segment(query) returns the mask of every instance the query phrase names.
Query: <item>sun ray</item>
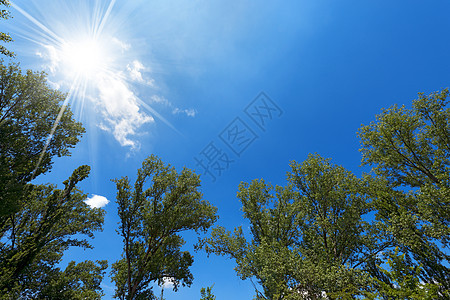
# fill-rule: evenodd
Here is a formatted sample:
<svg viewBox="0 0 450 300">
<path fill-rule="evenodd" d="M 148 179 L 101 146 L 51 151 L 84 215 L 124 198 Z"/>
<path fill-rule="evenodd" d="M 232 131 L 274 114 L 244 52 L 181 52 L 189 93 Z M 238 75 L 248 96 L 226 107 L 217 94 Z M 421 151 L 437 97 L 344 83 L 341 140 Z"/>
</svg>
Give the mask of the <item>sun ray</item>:
<svg viewBox="0 0 450 300">
<path fill-rule="evenodd" d="M 66 108 L 68 105 L 70 100 L 75 89 L 76 83 L 74 82 L 70 90 L 63 103 L 55 121 L 53 125 L 49 135 L 46 140 L 43 150 L 42 150 L 35 168 L 32 174 L 31 178 L 34 179 L 37 170 L 42 162 L 42 160 L 51 141 L 58 125 Z"/>
<path fill-rule="evenodd" d="M 57 35 L 52 31 L 28 13 L 13 2 L 10 5 L 18 11 L 30 21 L 46 33 L 51 37 L 53 38 L 55 43 L 63 44 L 63 39 Z"/>
<path fill-rule="evenodd" d="M 44 52 L 39 51 L 39 55 L 50 63 L 48 67 L 53 77 L 57 76 L 58 86 L 68 87 L 69 90 L 51 130 L 34 171 L 33 177 L 39 167 L 67 106 L 74 104 L 77 116 L 81 118 L 85 108 L 85 103 L 88 98 L 95 99 L 95 104 L 106 119 L 118 117 L 113 115 L 108 115 L 108 99 L 100 99 L 100 83 L 104 77 L 110 78 L 108 82 L 114 82 L 118 79 L 133 96 L 123 105 L 136 105 L 140 120 L 153 119 L 146 116 L 145 111 L 165 124 L 177 133 L 183 135 L 169 121 L 149 105 L 140 99 L 132 90 L 132 85 L 142 83 L 132 79 L 127 73 L 127 67 L 130 61 L 124 52 L 109 50 L 120 47 L 114 44 L 115 36 L 110 33 L 118 31 L 110 20 L 117 0 L 107 0 L 107 6 L 102 5 L 100 1 L 95 1 L 92 7 L 83 6 L 73 20 L 63 26 L 58 22 L 58 27 L 51 27 L 52 23 L 42 22 L 15 3 L 11 3 L 12 7 L 27 19 L 30 23 L 28 30 L 20 28 L 22 38 L 40 46 Z M 128 116 L 119 113 L 119 118 L 127 118 Z M 115 98 L 115 105 L 119 104 Z M 142 125 L 136 125 L 137 129 Z"/>
<path fill-rule="evenodd" d="M 184 135 L 178 130 L 166 119 L 154 109 L 149 105 L 137 97 L 136 96 L 137 101 L 145 108 L 159 119 L 168 126 L 172 129 L 177 133 L 182 136 Z"/>
<path fill-rule="evenodd" d="M 105 13 L 102 18 L 101 22 L 98 27 L 94 30 L 94 37 L 96 37 L 101 34 L 106 23 L 106 22 L 110 15 L 113 7 L 116 1 L 115 0 L 111 0 L 107 9 Z"/>
</svg>

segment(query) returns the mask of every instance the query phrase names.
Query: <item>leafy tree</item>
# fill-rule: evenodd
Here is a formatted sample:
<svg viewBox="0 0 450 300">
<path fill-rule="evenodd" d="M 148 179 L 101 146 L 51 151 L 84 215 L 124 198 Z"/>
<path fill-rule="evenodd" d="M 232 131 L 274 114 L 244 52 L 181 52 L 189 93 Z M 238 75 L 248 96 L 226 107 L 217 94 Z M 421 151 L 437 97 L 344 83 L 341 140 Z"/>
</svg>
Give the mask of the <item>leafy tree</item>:
<svg viewBox="0 0 450 300">
<path fill-rule="evenodd" d="M 180 285 L 191 285 L 193 277 L 189 269 L 193 262 L 193 256 L 187 251 L 182 251 L 181 247 L 185 243 L 180 233 L 185 231 L 192 230 L 196 232 L 205 231 L 217 220 L 216 208 L 203 199 L 200 190 L 200 177 L 185 167 L 179 174 L 171 165 L 166 165 L 156 156 L 152 155 L 143 162 L 142 168 L 138 170 L 137 178 L 133 189 L 127 176 L 116 180 L 118 212 L 120 218 L 119 233 L 123 239 L 124 245 L 122 258 L 112 265 L 112 279 L 116 285 L 116 292 L 115 297 L 121 299 L 155 299 L 150 283 L 155 282 L 160 284 L 169 277 L 176 291 Z"/>
<path fill-rule="evenodd" d="M 449 93 L 448 89 L 425 96 L 419 93 L 419 99 L 414 101 L 411 109 L 396 106 L 384 111 L 368 126 L 363 126 L 358 133 L 362 141 L 363 164 L 373 164 L 375 176 L 365 175 L 363 179 L 359 179 L 341 167 L 335 166 L 318 156 L 310 156 L 303 164 L 291 163 L 292 171 L 288 173 L 288 185 L 284 187 L 270 185 L 261 180 L 254 180 L 251 184 L 243 183 L 239 186 L 238 196 L 243 204 L 244 217 L 250 221 L 251 240 L 240 227 L 231 232 L 222 227 L 215 228 L 209 238 L 203 240 L 198 246 L 208 252 L 228 256 L 236 261 L 236 270 L 241 279 L 256 278 L 264 291 L 257 291 L 256 299 L 353 299 L 363 297 L 370 299 L 450 299 L 450 274 L 448 249 L 450 245 L 450 205 L 450 108 L 447 108 Z M 363 217 L 369 213 L 375 217 Z"/>
<path fill-rule="evenodd" d="M 47 83 L 45 74 L 29 71 L 23 74 L 18 66 L 13 64 L 6 66 L 1 62 L 0 67 L 0 197 L 0 223 L 3 223 L 8 215 L 19 210 L 18 202 L 24 190 L 25 184 L 35 177 L 49 170 L 52 164 L 52 158 L 70 155 L 69 149 L 73 147 L 79 140 L 80 135 L 84 132 L 83 126 L 72 118 L 72 111 L 62 104 L 65 98 L 64 94 L 49 87 Z M 58 126 L 54 127 L 57 122 Z"/>
<path fill-rule="evenodd" d="M 221 227 L 214 228 L 210 238 L 204 239 L 200 245 L 208 252 L 228 256 L 237 262 L 236 272 L 243 279 L 255 277 L 264 290 L 261 292 L 257 290 L 257 299 L 301 299 L 305 297 L 312 299 L 321 299 L 325 293 L 329 296 L 334 292 L 340 292 L 339 297 L 348 297 L 359 294 L 361 289 L 367 284 L 367 274 L 361 269 L 365 262 L 364 258 L 375 253 L 373 241 L 370 237 L 369 227 L 361 217 L 370 210 L 363 192 L 365 185 L 350 172 L 317 155 L 310 155 L 307 160 L 300 164 L 292 161 L 291 166 L 292 171 L 287 174 L 288 185 L 284 187 L 278 186 L 274 187 L 263 180 L 255 180 L 250 184 L 242 182 L 239 186 L 238 198 L 242 201 L 244 217 L 250 221 L 251 240 L 247 239 L 241 227 L 236 228 L 232 234 Z"/>
<path fill-rule="evenodd" d="M 9 34 L 2 32 L 0 32 L 0 41 L 3 42 L 11 42 L 12 40 L 11 36 Z M 6 49 L 6 47 L 2 45 L 0 45 L 0 54 L 7 55 L 5 56 L 13 57 L 14 53 Z M 0 19 L 6 19 L 10 18 L 10 14 L 8 10 L 6 9 L 1 9 L 0 12 Z M 2 5 L 6 7 L 10 7 L 10 2 L 7 0 L 0 0 L 0 5 Z"/>
<path fill-rule="evenodd" d="M 441 296 L 450 299 L 450 269 L 447 267 L 450 261 L 448 250 L 450 246 L 450 107 L 448 109 L 449 91 L 446 89 L 426 96 L 420 93 L 418 99 L 413 101 L 412 108 L 394 106 L 378 115 L 375 122 L 361 128 L 359 133 L 362 143 L 363 164 L 373 165 L 375 174 L 379 177 L 372 181 L 372 191 L 373 203 L 376 210 L 377 226 L 386 239 L 393 239 L 392 247 L 397 246 L 405 254 L 405 259 L 421 266 L 420 279 L 426 284 L 439 283 Z M 379 274 L 387 282 L 391 281 L 382 274 Z"/>
<path fill-rule="evenodd" d="M 201 299 L 199 300 L 216 300 L 216 296 L 212 293 L 212 289 L 214 285 L 214 283 L 211 287 L 203 288 L 201 288 Z"/>
<path fill-rule="evenodd" d="M 64 251 L 73 246 L 85 248 L 92 248 L 84 236 L 93 238 L 93 232 L 102 228 L 104 213 L 103 209 L 91 208 L 83 201 L 86 197 L 76 188 L 76 184 L 88 176 L 89 166 L 81 166 L 64 182 L 65 188 L 60 190 L 51 185 L 27 185 L 26 190 L 20 204 L 21 208 L 19 212 L 9 215 L 1 225 L 0 230 L 0 292 L 6 299 L 29 298 L 46 298 L 42 295 L 49 295 L 60 292 L 75 295 L 69 299 L 81 299 L 83 295 L 99 295 L 101 275 L 106 266 L 106 261 L 101 261 L 98 266 L 89 261 L 78 264 L 70 263 L 66 270 L 62 272 L 56 267 L 61 260 Z"/>
</svg>

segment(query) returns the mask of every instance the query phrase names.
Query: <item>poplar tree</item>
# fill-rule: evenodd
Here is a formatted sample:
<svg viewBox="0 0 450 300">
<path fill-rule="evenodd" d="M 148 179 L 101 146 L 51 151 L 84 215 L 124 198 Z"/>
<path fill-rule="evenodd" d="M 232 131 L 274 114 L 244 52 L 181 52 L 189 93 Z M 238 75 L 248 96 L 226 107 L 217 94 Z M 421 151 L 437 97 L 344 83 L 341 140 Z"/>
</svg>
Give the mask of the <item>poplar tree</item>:
<svg viewBox="0 0 450 300">
<path fill-rule="evenodd" d="M 116 179 L 118 212 L 120 220 L 118 233 L 123 239 L 123 249 L 122 258 L 112 265 L 112 279 L 116 285 L 115 297 L 121 299 L 155 299 L 151 284 L 156 282 L 160 285 L 167 281 L 172 282 L 174 290 L 186 285 L 190 286 L 193 281 L 193 276 L 190 270 L 194 257 L 187 251 L 182 251 L 181 247 L 186 243 L 180 234 L 185 231 L 204 232 L 217 220 L 216 213 L 217 209 L 201 197 L 199 176 L 187 168 L 178 173 L 175 168 L 165 164 L 157 157 L 153 155 L 144 161 L 138 172 L 136 181 L 133 186 L 127 177 Z"/>
</svg>

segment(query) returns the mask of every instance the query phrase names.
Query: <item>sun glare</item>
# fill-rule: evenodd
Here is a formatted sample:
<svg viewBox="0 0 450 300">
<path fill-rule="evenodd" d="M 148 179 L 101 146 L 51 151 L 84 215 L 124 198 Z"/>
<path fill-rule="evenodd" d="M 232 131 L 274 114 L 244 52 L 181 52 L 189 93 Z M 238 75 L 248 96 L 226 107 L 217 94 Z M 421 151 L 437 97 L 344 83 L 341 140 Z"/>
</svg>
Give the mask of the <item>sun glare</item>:
<svg viewBox="0 0 450 300">
<path fill-rule="evenodd" d="M 87 78 L 91 77 L 105 69 L 107 66 L 107 56 L 102 46 L 101 42 L 92 38 L 85 38 L 74 41 L 65 43 L 62 47 L 61 50 L 62 61 L 68 72 L 73 73 L 70 75 L 75 75 Z"/>
<path fill-rule="evenodd" d="M 133 150 L 139 148 L 139 142 L 131 138 L 142 125 L 153 121 L 154 115 L 174 130 L 179 133 L 176 128 L 153 108 L 138 97 L 130 85 L 136 83 L 153 87 L 153 80 L 147 80 L 142 73 L 146 69 L 138 59 L 127 40 L 122 40 L 122 26 L 117 25 L 125 24 L 130 15 L 120 14 L 112 14 L 116 0 L 100 0 L 98 1 L 82 1 L 85 5 L 78 6 L 80 1 L 56 1 L 54 7 L 58 13 L 38 14 L 44 18 L 39 19 L 20 7 L 15 1 L 11 1 L 11 6 L 27 19 L 27 25 L 32 30 L 25 30 L 26 26 L 21 26 L 19 31 L 24 33 L 23 38 L 39 46 L 34 54 L 44 62 L 44 68 L 49 74 L 49 85 L 66 93 L 66 96 L 36 165 L 35 172 L 39 167 L 65 110 L 69 105 L 78 118 L 82 119 L 87 99 L 92 106 L 87 109 L 91 112 L 100 114 L 101 122 L 98 127 L 112 133 L 118 142 L 123 146 L 131 146 Z M 30 6 L 41 7 L 39 0 L 30 0 L 23 4 L 30 12 L 37 11 Z"/>
</svg>

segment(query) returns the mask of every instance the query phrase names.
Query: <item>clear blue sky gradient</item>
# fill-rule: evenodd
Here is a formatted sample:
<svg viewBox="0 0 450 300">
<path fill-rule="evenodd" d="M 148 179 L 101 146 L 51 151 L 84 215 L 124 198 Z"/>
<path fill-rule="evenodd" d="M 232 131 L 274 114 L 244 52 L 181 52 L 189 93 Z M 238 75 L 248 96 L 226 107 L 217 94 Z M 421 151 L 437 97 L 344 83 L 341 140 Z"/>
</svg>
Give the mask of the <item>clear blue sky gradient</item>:
<svg viewBox="0 0 450 300">
<path fill-rule="evenodd" d="M 112 8 L 109 21 L 116 30 L 114 36 L 132 46 L 132 55 L 149 68 L 144 75 L 155 80 L 157 89 L 140 84 L 128 84 L 147 105 L 152 94 L 164 97 L 175 107 L 196 109 L 195 117 L 172 113 L 169 108 L 155 104 L 151 106 L 177 129 L 178 133 L 156 117 L 154 123 L 144 124 L 134 138 L 142 145 L 137 152 L 120 145 L 111 134 L 98 127 L 101 117 L 89 104 L 77 116 L 88 131 L 69 157 L 57 159 L 50 174 L 38 178 L 37 182 L 62 183 L 78 165 L 87 164 L 92 167 L 91 176 L 80 186 L 85 193 L 105 196 L 111 201 L 106 207 L 104 231 L 96 234 L 93 250 L 70 250 L 64 258 L 63 265 L 70 260 L 107 259 L 110 264 L 119 258 L 122 250 L 121 238 L 116 234 L 117 222 L 114 178 L 128 176 L 133 180 L 143 160 L 152 153 L 179 169 L 185 166 L 203 172 L 194 159 L 212 141 L 235 160 L 214 183 L 208 175 L 202 175 L 202 190 L 205 198 L 217 207 L 220 218 L 217 224 L 230 228 L 242 225 L 247 228 L 236 194 L 238 183 L 258 178 L 284 186 L 290 160 L 303 161 L 309 153 L 318 153 L 360 175 L 363 171 L 360 167 L 359 140 L 356 134 L 361 125 L 370 123 L 381 110 L 395 104 L 410 106 L 418 92 L 429 93 L 449 86 L 450 72 L 450 1 L 321 1 L 214 1 L 117 1 Z M 192 270 L 195 279 L 191 288 L 183 287 L 176 293 L 165 289 L 164 296 L 168 299 L 200 299 L 200 288 L 213 285 L 217 299 L 251 299 L 254 293 L 251 281 L 242 281 L 234 274 L 234 261 L 197 252 Z M 95 6 L 103 14 L 111 1 L 68 0 L 64 1 L 36 0 L 13 0 L 18 6 L 52 30 L 68 25 L 75 18 L 88 20 Z M 22 68 L 45 69 L 45 62 L 36 53 L 41 45 L 26 38 L 43 31 L 12 7 L 13 19 L 0 22 L 1 31 L 8 31 L 16 41 L 7 46 L 15 51 Z M 258 136 L 238 158 L 221 140 L 219 135 L 236 117 L 240 117 Z M 283 114 L 267 121 L 264 132 L 249 119 L 243 110 L 262 90 L 282 109 Z M 113 285 L 107 277 L 102 284 L 107 300 L 113 297 Z M 187 233 L 185 249 L 191 250 L 197 237 Z"/>
</svg>

